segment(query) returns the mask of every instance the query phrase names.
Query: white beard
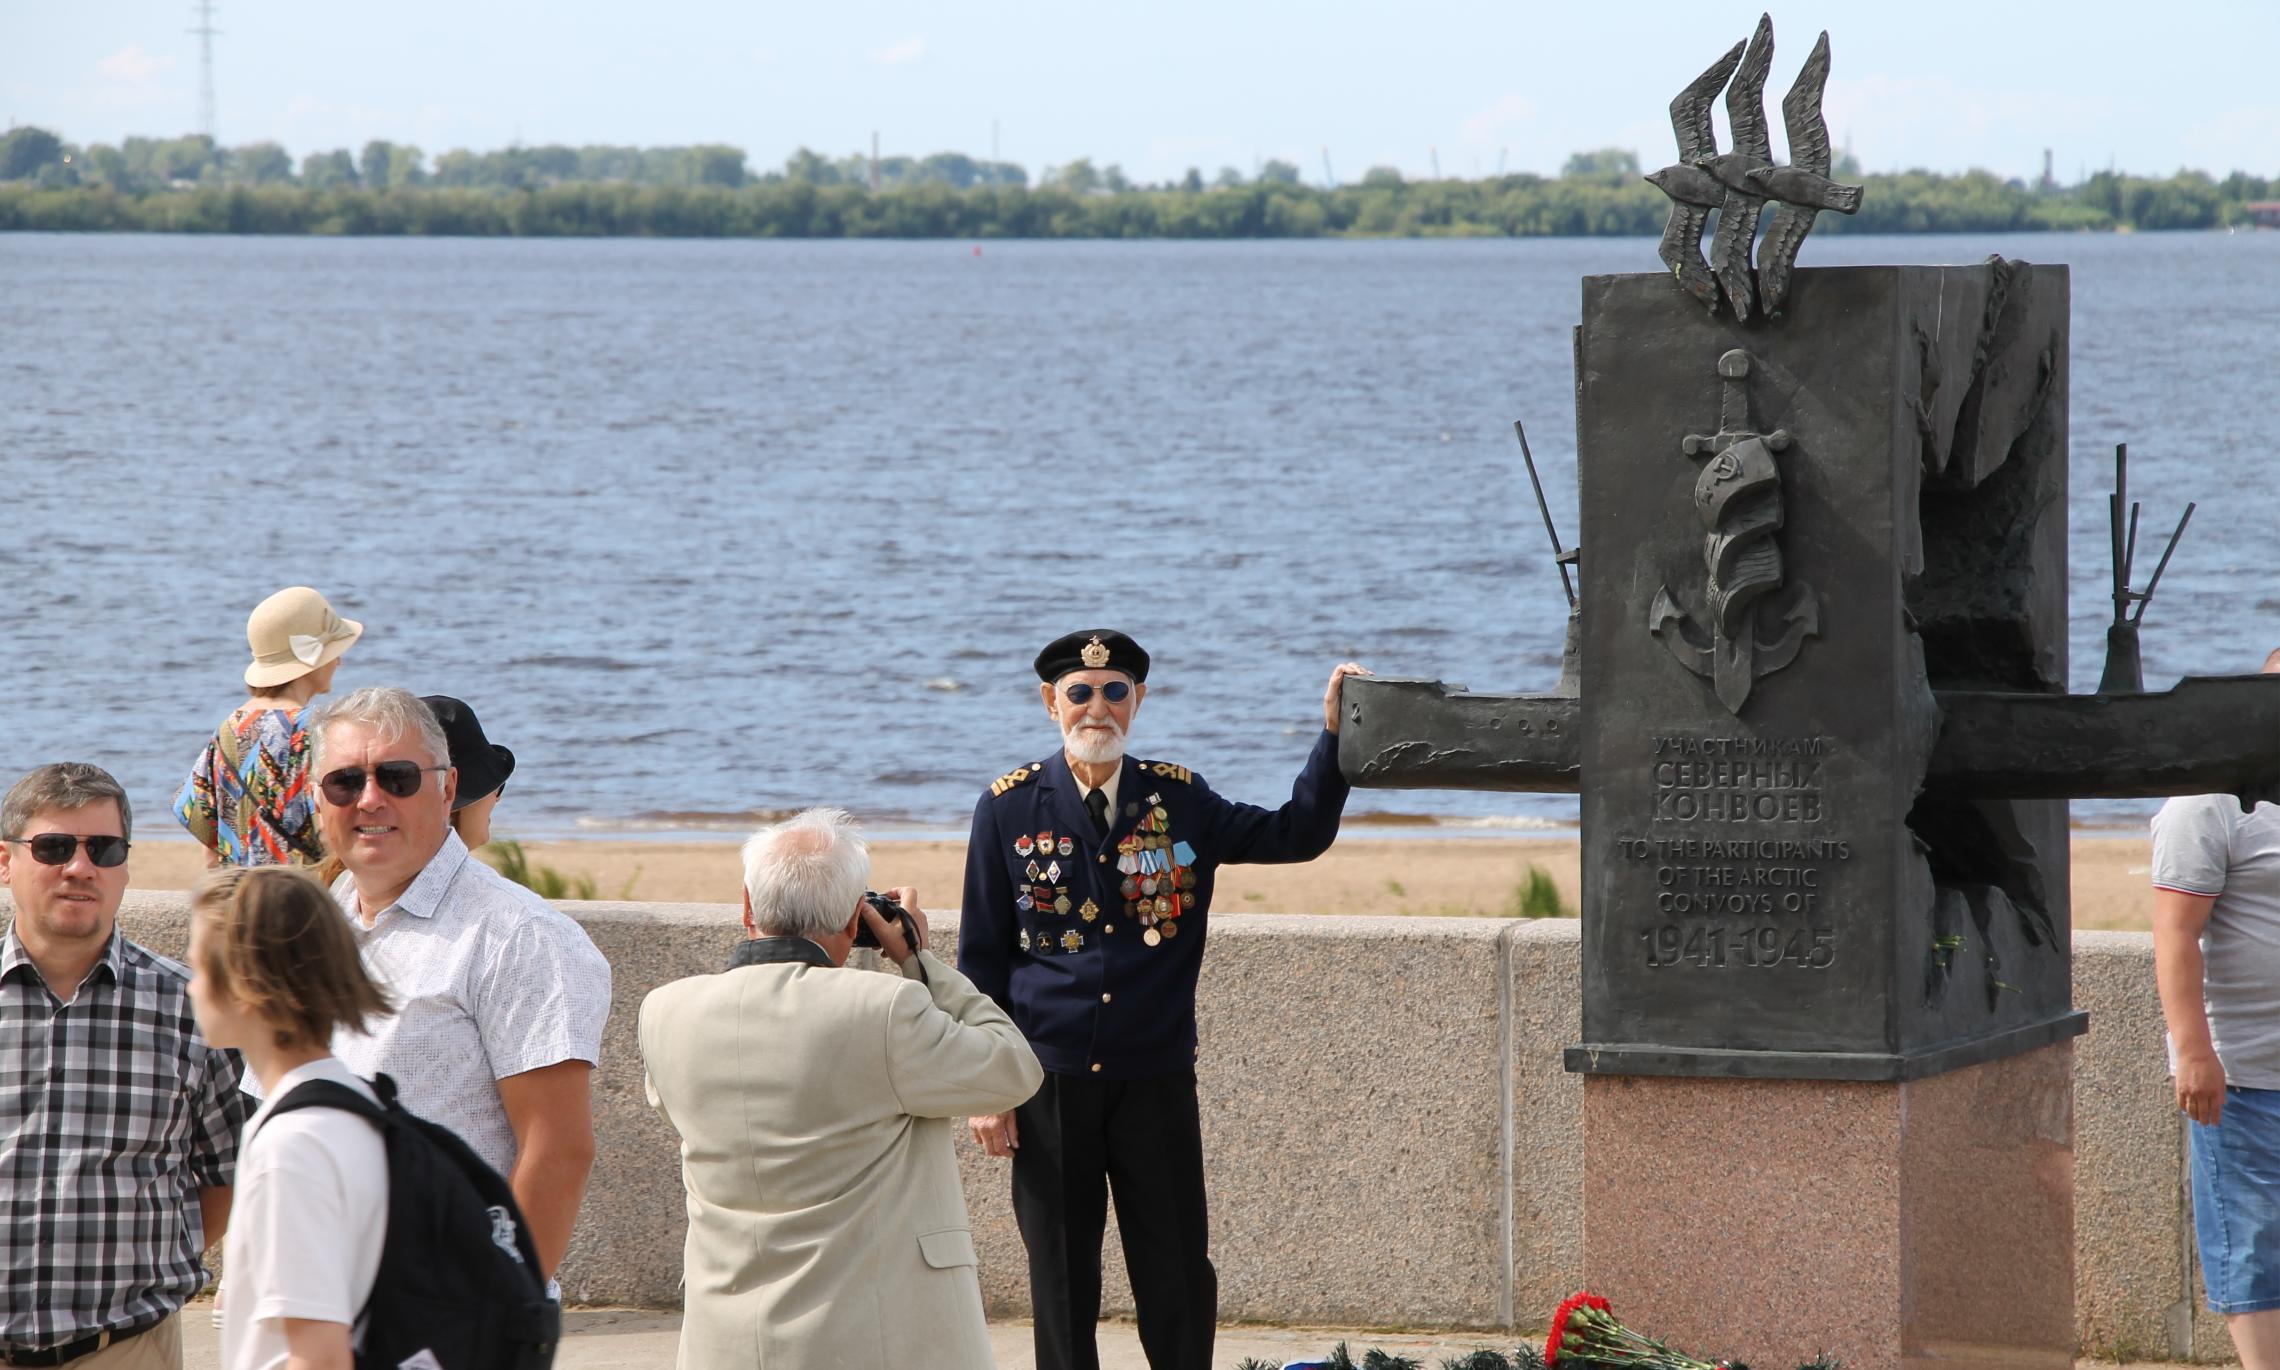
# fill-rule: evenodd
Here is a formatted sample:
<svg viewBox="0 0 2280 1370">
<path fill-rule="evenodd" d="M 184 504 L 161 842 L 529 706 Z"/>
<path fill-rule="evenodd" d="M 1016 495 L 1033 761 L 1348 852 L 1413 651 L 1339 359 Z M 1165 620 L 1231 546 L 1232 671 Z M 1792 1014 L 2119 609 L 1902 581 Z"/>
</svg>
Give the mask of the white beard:
<svg viewBox="0 0 2280 1370">
<path fill-rule="evenodd" d="M 1097 726 L 1073 726 L 1064 729 L 1064 746 L 1068 756 L 1078 762 L 1097 765 L 1119 762 L 1125 754 L 1126 734 L 1112 718 Z"/>
</svg>

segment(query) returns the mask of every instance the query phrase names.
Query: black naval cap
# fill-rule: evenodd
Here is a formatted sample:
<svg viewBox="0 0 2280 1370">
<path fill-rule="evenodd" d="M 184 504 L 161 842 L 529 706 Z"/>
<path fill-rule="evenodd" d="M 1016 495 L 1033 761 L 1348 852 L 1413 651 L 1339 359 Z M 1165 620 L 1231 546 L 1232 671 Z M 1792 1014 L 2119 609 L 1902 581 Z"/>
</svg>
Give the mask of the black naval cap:
<svg viewBox="0 0 2280 1370">
<path fill-rule="evenodd" d="M 1035 669 L 1042 680 L 1050 684 L 1073 672 L 1089 669 L 1109 669 L 1124 672 L 1136 683 L 1145 683 L 1150 660 L 1148 654 L 1126 635 L 1112 629 L 1088 629 L 1067 634 L 1048 644 L 1035 659 Z"/>
</svg>

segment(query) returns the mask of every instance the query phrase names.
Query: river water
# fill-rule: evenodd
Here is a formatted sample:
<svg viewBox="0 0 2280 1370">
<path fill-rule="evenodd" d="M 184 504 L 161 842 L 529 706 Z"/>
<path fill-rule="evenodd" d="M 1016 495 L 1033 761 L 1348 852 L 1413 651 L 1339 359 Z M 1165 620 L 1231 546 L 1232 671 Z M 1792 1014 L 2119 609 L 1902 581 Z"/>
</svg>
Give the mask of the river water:
<svg viewBox="0 0 2280 1370">
<path fill-rule="evenodd" d="M 1232 796 L 1277 803 L 1310 743 L 1327 668 L 1340 659 L 1492 689 L 1550 687 L 1565 609 L 1510 428 L 1524 418 L 1564 534 L 1574 534 L 1571 329 L 1581 274 L 1656 268 L 1651 241 L 1109 243 L 385 240 L 0 235 L 0 474 L 5 474 L 0 772 L 71 756 L 113 768 L 152 827 L 215 721 L 242 696 L 243 617 L 272 588 L 310 582 L 369 627 L 339 679 L 463 695 L 522 760 L 499 826 L 524 835 L 746 828 L 753 813 L 833 801 L 895 831 L 957 831 L 983 783 L 1055 745 L 1027 663 L 1042 642 L 1074 626 L 1121 625 L 1157 662 L 1133 750 L 1191 765 Z M 2073 683 L 2092 689 L 2102 662 L 2110 450 L 2127 440 L 2149 527 L 2164 533 L 2187 498 L 2202 502 L 2146 620 L 2147 682 L 2252 669 L 2280 635 L 2271 454 L 2280 432 L 2280 234 L 1823 238 L 1806 264 L 1975 262 L 1990 253 L 2073 265 Z M 1573 822 L 1568 797 L 1365 791 L 1351 809 L 1492 830 Z M 2077 805 L 2088 823 L 2138 824 L 2147 805 Z"/>
</svg>

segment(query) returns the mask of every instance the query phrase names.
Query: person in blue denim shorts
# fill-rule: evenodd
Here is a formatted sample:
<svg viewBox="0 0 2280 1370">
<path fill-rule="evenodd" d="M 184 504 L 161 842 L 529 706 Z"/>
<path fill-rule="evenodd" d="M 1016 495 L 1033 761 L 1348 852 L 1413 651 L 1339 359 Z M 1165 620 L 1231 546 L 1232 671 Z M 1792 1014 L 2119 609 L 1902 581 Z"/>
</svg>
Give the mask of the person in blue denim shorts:
<svg viewBox="0 0 2280 1370">
<path fill-rule="evenodd" d="M 2245 1370 L 2280 1370 L 2280 805 L 2262 802 L 2246 813 L 2230 794 L 2170 799 L 2153 819 L 2154 951 L 2178 1106 L 2188 1117 L 2194 1225 L 2210 1307 L 2224 1316 Z M 2265 673 L 2280 673 L 2280 649 L 2265 660 Z"/>
</svg>

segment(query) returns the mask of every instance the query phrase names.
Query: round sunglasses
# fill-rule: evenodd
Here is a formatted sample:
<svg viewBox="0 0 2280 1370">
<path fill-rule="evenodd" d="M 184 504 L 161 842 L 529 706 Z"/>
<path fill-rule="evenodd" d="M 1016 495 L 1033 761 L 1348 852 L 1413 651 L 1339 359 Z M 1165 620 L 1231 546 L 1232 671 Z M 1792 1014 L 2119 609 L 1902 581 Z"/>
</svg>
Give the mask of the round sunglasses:
<svg viewBox="0 0 2280 1370">
<path fill-rule="evenodd" d="M 44 833 L 28 837 L 5 839 L 28 847 L 34 860 L 42 865 L 59 866 L 69 863 L 83 843 L 91 865 L 105 869 L 119 867 L 127 860 L 130 843 L 125 837 L 103 835 L 81 836 L 59 833 Z"/>
<path fill-rule="evenodd" d="M 423 766 L 411 760 L 394 760 L 379 763 L 368 770 L 362 767 L 345 767 L 334 770 L 321 777 L 319 784 L 326 799 L 335 806 L 345 807 L 357 803 L 369 782 L 376 783 L 385 794 L 398 798 L 410 797 L 420 791 L 423 773 L 450 771 L 450 766 Z"/>
<path fill-rule="evenodd" d="M 1098 692 L 1107 703 L 1114 705 L 1124 703 L 1131 693 L 1131 686 L 1125 681 L 1111 681 L 1097 687 Z M 1079 707 L 1089 703 L 1096 691 L 1096 687 L 1088 683 L 1078 682 L 1064 686 L 1063 693 L 1069 702 Z"/>
</svg>

